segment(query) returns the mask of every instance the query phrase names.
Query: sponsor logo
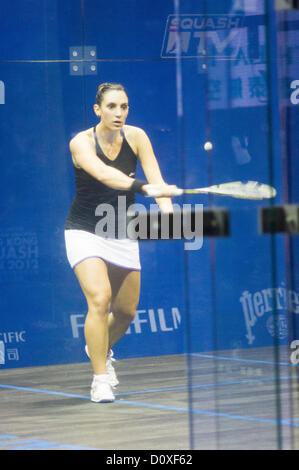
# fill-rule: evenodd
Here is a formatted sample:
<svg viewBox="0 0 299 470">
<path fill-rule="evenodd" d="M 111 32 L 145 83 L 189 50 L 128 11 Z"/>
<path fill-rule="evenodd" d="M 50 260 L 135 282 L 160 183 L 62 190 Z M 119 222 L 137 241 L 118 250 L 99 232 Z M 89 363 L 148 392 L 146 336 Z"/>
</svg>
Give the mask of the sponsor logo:
<svg viewBox="0 0 299 470">
<path fill-rule="evenodd" d="M 0 332 L 0 338 L 4 344 L 18 343 L 23 342 L 23 343 L 26 342 L 25 335 L 26 335 L 26 331 L 24 330 L 22 331 Z"/>
<path fill-rule="evenodd" d="M 240 32 L 240 28 L 242 28 L 244 16 L 230 15 L 212 15 L 190 14 L 184 14 L 180 15 L 169 15 L 167 20 L 162 49 L 161 54 L 161 58 L 174 58 L 179 54 L 184 58 L 213 57 L 230 59 L 236 56 L 240 47 L 240 43 L 241 37 Z"/>
<path fill-rule="evenodd" d="M 19 349 L 11 346 L 15 346 L 15 343 L 25 343 L 26 341 L 25 336 L 27 331 L 23 330 L 21 331 L 16 331 L 0 332 L 0 364 L 5 364 L 5 358 L 7 358 L 7 361 L 18 361 L 20 356 L 19 355 Z"/>
<path fill-rule="evenodd" d="M 165 332 L 173 331 L 179 329 L 181 322 L 181 315 L 177 307 L 171 308 L 171 312 L 167 314 L 163 308 L 159 308 L 155 311 L 154 309 L 142 310 L 137 310 L 136 315 L 130 326 L 125 334 L 130 334 L 133 332 L 140 335 L 145 327 L 148 330 L 153 333 L 160 331 Z"/>
<path fill-rule="evenodd" d="M 287 337 L 288 331 L 287 323 L 287 319 L 285 315 L 278 315 L 276 318 L 273 314 L 267 319 L 266 326 L 269 333 L 272 337 L 278 337 L 279 339 L 283 339 Z"/>
<path fill-rule="evenodd" d="M 295 291 L 287 289 L 282 282 L 281 287 L 264 289 L 253 293 L 247 291 L 243 292 L 239 300 L 240 300 L 242 306 L 247 333 L 246 336 L 249 344 L 253 344 L 255 339 L 253 332 L 254 327 L 265 314 L 272 313 L 267 320 L 266 325 L 268 331 L 272 336 L 277 335 L 281 340 L 287 336 L 287 325 L 286 316 L 282 314 L 277 315 L 274 320 L 273 312 L 287 310 L 291 313 L 298 314 L 299 312 L 299 296 Z"/>
<path fill-rule="evenodd" d="M 169 309 L 159 308 L 155 309 L 149 308 L 148 310 L 144 309 L 137 309 L 135 317 L 127 331 L 126 334 L 141 334 L 146 331 L 151 333 L 164 332 L 171 332 L 179 329 L 181 324 L 181 315 L 179 310 L 176 306 Z M 78 339 L 80 336 L 80 332 L 83 333 L 85 318 L 85 314 L 72 314 L 70 317 L 71 329 L 73 338 Z"/>
</svg>

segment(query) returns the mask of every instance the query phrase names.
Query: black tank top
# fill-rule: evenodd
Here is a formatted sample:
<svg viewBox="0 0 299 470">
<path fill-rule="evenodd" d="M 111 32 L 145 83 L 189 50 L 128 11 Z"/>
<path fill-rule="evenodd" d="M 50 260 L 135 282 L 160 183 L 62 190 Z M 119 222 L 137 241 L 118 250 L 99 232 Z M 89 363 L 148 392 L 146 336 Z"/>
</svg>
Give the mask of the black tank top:
<svg viewBox="0 0 299 470">
<path fill-rule="evenodd" d="M 69 212 L 66 222 L 66 230 L 73 229 L 82 230 L 108 238 L 127 238 L 126 227 L 129 220 L 128 211 L 129 206 L 135 203 L 135 193 L 130 191 L 116 190 L 107 186 L 99 181 L 83 170 L 74 166 L 75 176 L 76 193 Z M 98 142 L 94 126 L 94 134 L 97 156 L 106 164 L 121 171 L 131 177 L 135 177 L 137 161 L 136 155 L 128 143 L 122 129 L 123 142 L 119 153 L 115 160 L 111 160 L 105 156 Z"/>
</svg>

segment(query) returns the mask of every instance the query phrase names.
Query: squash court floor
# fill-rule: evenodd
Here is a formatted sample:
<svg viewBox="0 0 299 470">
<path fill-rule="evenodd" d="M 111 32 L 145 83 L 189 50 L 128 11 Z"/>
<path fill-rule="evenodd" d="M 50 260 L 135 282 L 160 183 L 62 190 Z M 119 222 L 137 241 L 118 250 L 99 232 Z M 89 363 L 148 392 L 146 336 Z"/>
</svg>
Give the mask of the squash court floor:
<svg viewBox="0 0 299 470">
<path fill-rule="evenodd" d="M 240 350 L 140 358 L 118 360 L 115 367 L 121 384 L 116 388 L 116 402 L 108 404 L 95 404 L 90 401 L 89 390 L 92 374 L 90 362 L 52 366 L 0 370 L 0 450 L 184 450 L 188 449 L 215 450 L 256 450 L 299 449 L 299 411 L 298 400 L 299 372 L 298 365 L 290 364 L 287 351 L 280 353 L 278 362 L 271 348 L 251 350 Z"/>
</svg>

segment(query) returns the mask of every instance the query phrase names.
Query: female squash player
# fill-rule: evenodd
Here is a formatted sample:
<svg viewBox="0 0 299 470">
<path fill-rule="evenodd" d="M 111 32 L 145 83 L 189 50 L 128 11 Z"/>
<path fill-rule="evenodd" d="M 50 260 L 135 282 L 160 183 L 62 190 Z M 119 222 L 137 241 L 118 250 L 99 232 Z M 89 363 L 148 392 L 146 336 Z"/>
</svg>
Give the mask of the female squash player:
<svg viewBox="0 0 299 470">
<path fill-rule="evenodd" d="M 75 174 L 76 192 L 66 223 L 65 237 L 67 256 L 71 266 L 74 270 L 87 301 L 88 309 L 84 330 L 88 354 L 91 360 L 94 374 L 91 386 L 91 400 L 95 402 L 114 402 L 113 388 L 118 382 L 112 363 L 111 347 L 124 335 L 134 317 L 139 300 L 140 284 L 140 269 L 138 241 L 119 236 L 116 228 L 113 236 L 99 233 L 99 216 L 104 214 L 96 208 L 109 206 L 115 216 L 115 227 L 118 227 L 118 219 L 125 214 L 119 213 L 119 197 L 126 197 L 125 212 L 134 201 L 136 192 L 148 195 L 151 190 L 155 190 L 156 200 L 162 212 L 172 212 L 171 197 L 177 195 L 178 187 L 165 184 L 149 139 L 144 131 L 139 128 L 125 124 L 129 108 L 127 93 L 121 84 L 105 83 L 98 87 L 94 112 L 101 120 L 96 126 L 79 133 L 69 142 Z M 148 182 L 134 179 L 138 159 Z"/>
</svg>

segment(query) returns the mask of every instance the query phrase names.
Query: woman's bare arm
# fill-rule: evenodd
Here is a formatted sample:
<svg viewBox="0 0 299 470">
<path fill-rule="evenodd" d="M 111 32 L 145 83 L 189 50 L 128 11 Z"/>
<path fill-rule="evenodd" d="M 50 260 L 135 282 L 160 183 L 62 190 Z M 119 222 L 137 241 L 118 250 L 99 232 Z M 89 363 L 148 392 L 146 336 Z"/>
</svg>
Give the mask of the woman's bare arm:
<svg viewBox="0 0 299 470">
<path fill-rule="evenodd" d="M 97 156 L 95 151 L 90 141 L 89 136 L 84 133 L 80 133 L 71 140 L 70 145 L 70 150 L 72 154 L 72 158 L 75 165 L 88 173 L 96 179 L 111 188 L 122 190 L 130 190 L 133 183 L 134 179 L 128 176 L 119 170 L 103 163 Z M 156 177 L 155 178 L 151 172 L 147 171 L 146 177 L 150 179 L 149 184 L 145 183 L 142 188 L 146 196 L 150 191 L 154 191 L 161 197 L 168 197 L 174 195 L 177 188 L 166 184 L 162 179 L 162 177 L 157 178 L 157 166 L 155 172 Z"/>
<path fill-rule="evenodd" d="M 163 178 L 155 155 L 153 149 L 151 142 L 147 135 L 142 129 L 136 128 L 136 139 L 138 155 L 142 166 L 143 170 L 148 182 L 152 184 L 166 184 Z M 160 198 L 155 198 L 158 205 L 163 212 L 173 212 L 173 208 L 172 203 L 170 197 L 164 197 Z"/>
<path fill-rule="evenodd" d="M 70 151 L 71 151 L 74 164 L 88 173 L 96 179 L 106 185 L 114 189 L 127 190 L 132 186 L 134 179 L 126 175 L 122 172 L 104 163 L 97 157 L 96 153 L 91 144 L 90 139 L 85 133 L 80 133 L 71 140 L 70 145 Z"/>
</svg>

